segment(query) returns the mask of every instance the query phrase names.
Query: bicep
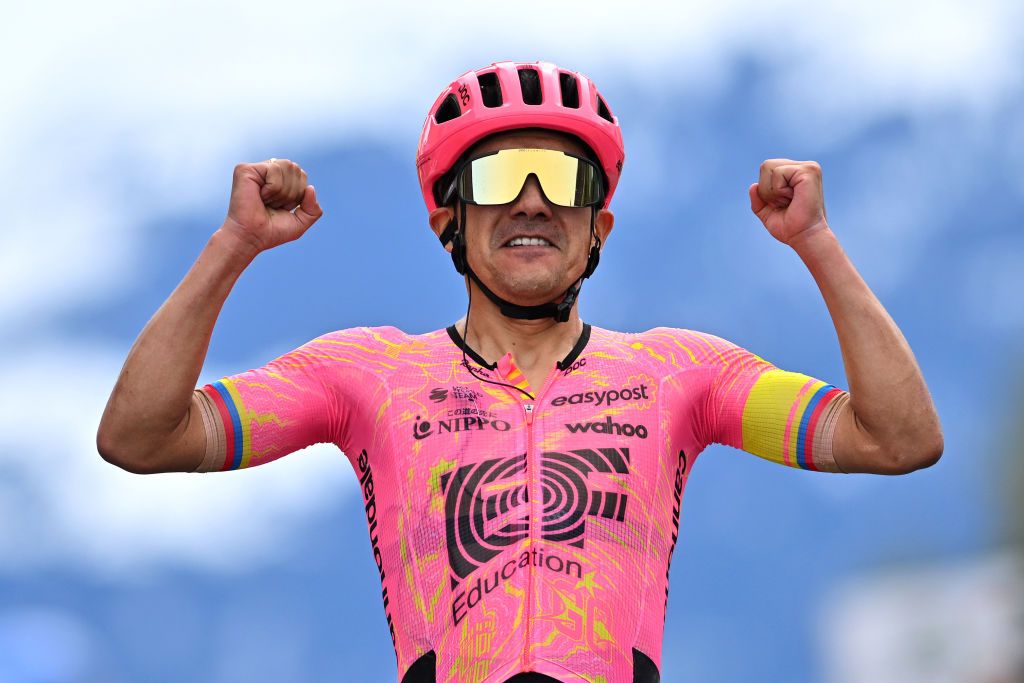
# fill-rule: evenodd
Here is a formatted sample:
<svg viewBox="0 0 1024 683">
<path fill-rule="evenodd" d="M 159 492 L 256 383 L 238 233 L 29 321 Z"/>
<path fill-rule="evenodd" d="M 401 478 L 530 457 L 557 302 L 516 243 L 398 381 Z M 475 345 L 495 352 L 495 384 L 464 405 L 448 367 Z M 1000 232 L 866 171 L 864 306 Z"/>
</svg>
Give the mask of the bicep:
<svg viewBox="0 0 1024 683">
<path fill-rule="evenodd" d="M 216 471 L 241 469 L 265 464 L 317 443 L 334 443 L 345 451 L 361 408 L 368 404 L 368 398 L 379 386 L 367 365 L 378 362 L 379 345 L 366 328 L 349 328 L 320 336 L 258 368 L 226 377 L 196 389 L 210 402 L 209 422 L 217 427 L 209 431 L 207 456 L 198 471 Z"/>
<path fill-rule="evenodd" d="M 749 367 L 744 377 L 736 377 L 723 384 L 719 382 L 713 390 L 713 401 L 715 405 L 715 441 L 730 445 L 773 462 L 798 469 L 838 472 L 843 470 L 837 465 L 833 452 L 833 435 L 842 406 L 848 394 L 835 386 L 805 374 L 782 370 L 762 361 L 763 365 Z"/>
<path fill-rule="evenodd" d="M 846 400 L 841 407 L 836 422 L 832 445 L 833 456 L 837 465 L 846 473 L 904 474 L 907 470 L 899 466 L 864 429 L 857 418 L 850 401 Z"/>
<path fill-rule="evenodd" d="M 210 457 L 210 429 L 216 429 L 216 425 L 211 425 L 209 417 L 204 414 L 203 400 L 198 391 L 193 391 L 189 408 L 184 418 L 163 449 L 155 455 L 152 468 L 148 473 L 187 472 L 199 471 L 205 459 Z"/>
<path fill-rule="evenodd" d="M 752 352 L 720 337 L 704 333 L 699 336 L 710 350 L 698 357 L 711 368 L 704 376 L 708 379 L 704 416 L 701 420 L 705 443 L 718 443 L 731 446 L 773 462 L 795 468 L 816 471 L 841 471 L 832 456 L 832 438 L 841 405 L 849 394 L 835 386 L 808 375 L 779 368 Z"/>
<path fill-rule="evenodd" d="M 330 441 L 333 403 L 322 381 L 323 356 L 317 339 L 258 368 L 223 378 L 197 389 L 205 403 L 207 444 L 201 465 L 195 471 L 218 471 L 242 469 L 264 464 L 314 444 Z"/>
<path fill-rule="evenodd" d="M 695 363 L 702 370 L 694 374 L 692 390 L 703 396 L 695 405 L 692 417 L 700 447 L 715 443 L 731 446 L 778 464 L 815 471 L 897 473 L 894 466 L 858 422 L 853 412 L 848 392 L 809 375 L 782 369 L 754 353 L 723 338 L 708 333 L 659 327 L 660 335 L 670 338 L 663 351 L 673 364 L 692 368 Z"/>
</svg>

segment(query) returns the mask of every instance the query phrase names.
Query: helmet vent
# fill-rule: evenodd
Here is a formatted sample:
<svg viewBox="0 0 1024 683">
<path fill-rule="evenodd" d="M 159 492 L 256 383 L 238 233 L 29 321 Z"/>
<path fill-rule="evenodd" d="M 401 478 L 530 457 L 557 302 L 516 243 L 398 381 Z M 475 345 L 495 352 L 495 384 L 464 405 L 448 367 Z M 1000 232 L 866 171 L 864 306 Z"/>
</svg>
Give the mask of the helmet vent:
<svg viewBox="0 0 1024 683">
<path fill-rule="evenodd" d="M 542 97 L 539 74 L 536 70 L 529 68 L 522 68 L 518 70 L 518 74 L 521 86 L 524 105 L 538 105 L 542 104 Z"/>
<path fill-rule="evenodd" d="M 492 108 L 502 106 L 502 94 L 497 74 L 498 73 L 492 72 L 478 75 L 478 80 L 481 90 L 483 103 L 485 107 Z"/>
<path fill-rule="evenodd" d="M 579 101 L 578 86 L 576 78 L 572 75 L 563 71 L 560 75 L 560 85 L 562 105 L 569 108 L 579 108 Z"/>
<path fill-rule="evenodd" d="M 438 108 L 434 116 L 436 122 L 440 124 L 458 117 L 462 114 L 459 106 L 458 101 L 454 93 L 450 93 Z"/>
<path fill-rule="evenodd" d="M 605 102 L 602 97 L 598 96 L 598 115 L 603 118 L 610 122 L 614 123 L 612 116 Z"/>
</svg>

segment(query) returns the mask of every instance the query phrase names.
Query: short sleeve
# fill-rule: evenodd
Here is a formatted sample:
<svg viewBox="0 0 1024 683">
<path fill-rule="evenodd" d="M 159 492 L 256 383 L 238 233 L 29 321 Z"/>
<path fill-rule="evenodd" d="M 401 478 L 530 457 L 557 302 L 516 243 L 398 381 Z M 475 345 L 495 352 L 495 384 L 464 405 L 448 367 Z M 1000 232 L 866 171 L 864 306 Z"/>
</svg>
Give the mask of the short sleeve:
<svg viewBox="0 0 1024 683">
<path fill-rule="evenodd" d="M 365 336 L 358 327 L 318 337 L 260 367 L 223 378 L 197 389 L 203 410 L 207 436 L 206 457 L 196 472 L 235 470 L 264 464 L 316 443 L 337 442 L 347 408 L 345 386 L 359 381 L 358 368 L 346 354 L 347 348 L 360 346 Z"/>
<path fill-rule="evenodd" d="M 840 409 L 849 398 L 848 392 L 808 375 L 781 369 L 757 355 L 722 338 L 701 333 L 709 349 L 707 360 L 714 369 L 708 376 L 706 415 L 707 433 L 711 442 L 732 446 L 779 464 L 807 470 L 841 472 L 833 457 L 832 440 Z"/>
</svg>

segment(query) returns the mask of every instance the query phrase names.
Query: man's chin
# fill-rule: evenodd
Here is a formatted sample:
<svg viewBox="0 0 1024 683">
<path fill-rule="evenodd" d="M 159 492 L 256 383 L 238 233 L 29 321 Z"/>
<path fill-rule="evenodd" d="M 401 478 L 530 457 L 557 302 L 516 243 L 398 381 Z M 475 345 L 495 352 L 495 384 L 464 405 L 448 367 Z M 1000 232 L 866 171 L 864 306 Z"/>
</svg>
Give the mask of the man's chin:
<svg viewBox="0 0 1024 683">
<path fill-rule="evenodd" d="M 500 297 L 514 304 L 522 306 L 533 306 L 562 301 L 566 292 L 566 288 L 551 287 L 550 283 L 545 283 L 545 286 L 528 286 L 518 282 L 516 287 L 503 286 L 499 289 L 491 289 Z"/>
</svg>

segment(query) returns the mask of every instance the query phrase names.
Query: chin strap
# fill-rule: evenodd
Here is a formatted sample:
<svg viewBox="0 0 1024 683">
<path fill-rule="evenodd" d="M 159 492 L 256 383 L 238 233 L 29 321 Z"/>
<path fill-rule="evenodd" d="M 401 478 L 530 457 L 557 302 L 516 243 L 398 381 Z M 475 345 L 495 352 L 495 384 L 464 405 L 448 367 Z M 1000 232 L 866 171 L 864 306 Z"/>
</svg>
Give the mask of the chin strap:
<svg viewBox="0 0 1024 683">
<path fill-rule="evenodd" d="M 530 306 L 523 306 L 504 300 L 488 288 L 471 269 L 467 268 L 467 274 L 490 300 L 497 305 L 501 313 L 507 317 L 518 319 L 537 319 L 551 317 L 558 322 L 567 322 L 572 308 L 578 297 L 584 277 L 580 277 L 566 292 L 562 301 Z"/>
<path fill-rule="evenodd" d="M 591 234 L 597 241 L 596 246 L 592 247 L 584 272 L 566 291 L 560 301 L 530 306 L 522 306 L 503 299 L 486 286 L 469 266 L 465 251 L 465 232 L 458 227 L 466 225 L 466 214 L 465 203 L 460 203 L 460 220 L 457 225 L 454 219 L 446 226 L 439 238 L 443 245 L 453 241 L 453 261 L 458 272 L 467 275 L 498 308 L 504 316 L 516 319 L 538 319 L 550 317 L 557 322 L 567 322 L 572 308 L 578 298 L 584 279 L 588 278 L 596 268 L 601 244 L 596 235 L 595 223 L 597 210 L 596 206 L 592 208 L 590 228 Z"/>
</svg>

